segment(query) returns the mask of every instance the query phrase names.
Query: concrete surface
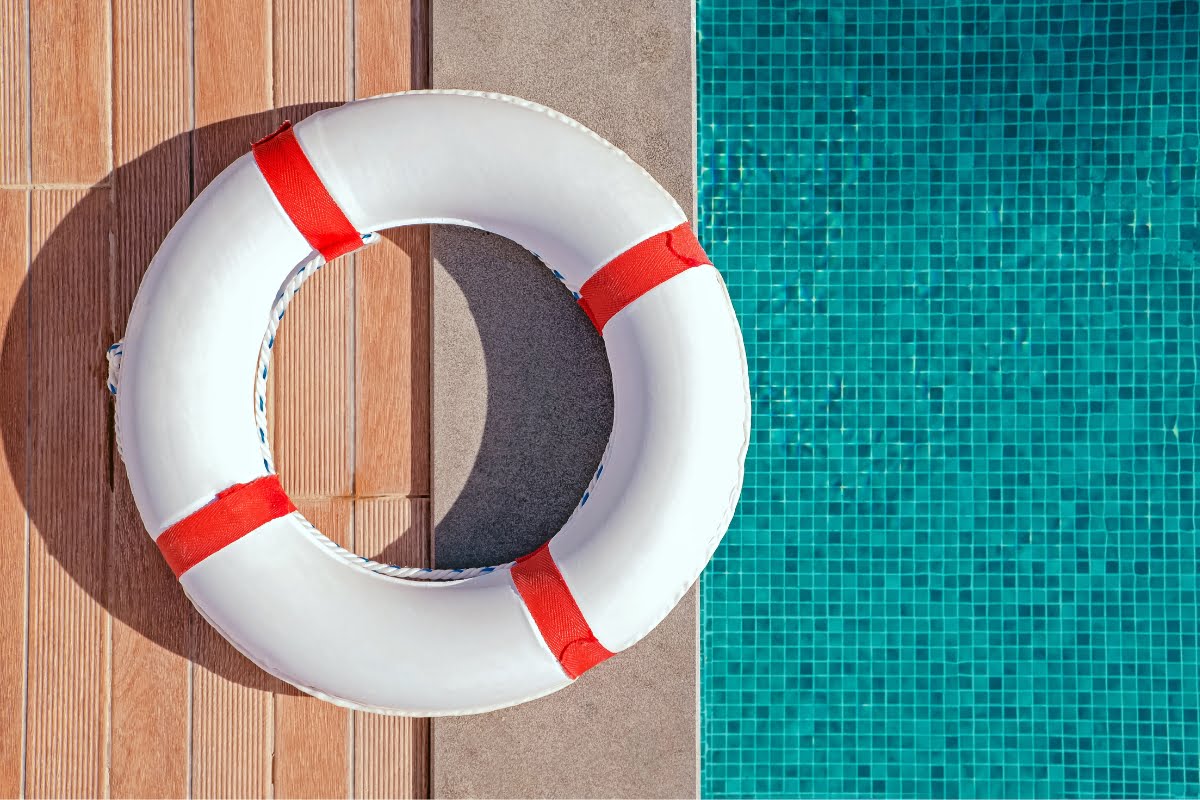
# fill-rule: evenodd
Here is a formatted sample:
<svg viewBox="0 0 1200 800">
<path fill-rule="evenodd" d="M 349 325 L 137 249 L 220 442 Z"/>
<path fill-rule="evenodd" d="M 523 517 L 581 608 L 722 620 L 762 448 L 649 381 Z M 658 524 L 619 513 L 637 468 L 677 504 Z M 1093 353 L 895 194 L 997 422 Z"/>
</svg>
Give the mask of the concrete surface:
<svg viewBox="0 0 1200 800">
<path fill-rule="evenodd" d="M 494 564 L 525 554 L 550 537 L 566 519 L 598 463 L 611 426 L 611 384 L 601 340 L 558 282 L 523 249 L 496 235 L 446 227 L 434 229 L 434 370 L 433 381 L 435 562 L 442 567 Z M 431 86 L 501 91 L 541 102 L 578 119 L 625 150 L 655 176 L 687 210 L 694 207 L 694 45 L 692 0 L 650 0 L 644 3 L 554 2 L 547 0 L 431 0 Z M 435 721 L 433 733 L 433 797 L 690 797 L 697 793 L 697 610 L 694 590 L 659 628 L 638 645 L 586 674 L 574 685 L 550 698 L 483 716 Z"/>
</svg>

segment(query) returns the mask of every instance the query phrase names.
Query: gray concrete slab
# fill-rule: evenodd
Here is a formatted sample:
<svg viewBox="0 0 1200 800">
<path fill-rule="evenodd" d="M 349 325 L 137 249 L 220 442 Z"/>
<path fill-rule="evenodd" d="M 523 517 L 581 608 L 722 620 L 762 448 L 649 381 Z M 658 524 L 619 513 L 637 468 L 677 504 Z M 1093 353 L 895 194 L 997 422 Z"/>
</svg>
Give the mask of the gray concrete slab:
<svg viewBox="0 0 1200 800">
<path fill-rule="evenodd" d="M 435 561 L 441 567 L 491 564 L 525 554 L 547 539 L 567 518 L 600 458 L 612 422 L 611 383 L 601 340 L 558 282 L 524 250 L 499 236 L 453 228 L 434 230 L 434 479 Z M 694 208 L 694 45 L 692 0 L 652 0 L 630 3 L 535 0 L 431 0 L 431 86 L 501 91 L 543 103 L 576 118 L 619 146 L 645 167 L 687 208 Z M 435 721 L 433 733 L 433 793 L 435 797 L 691 797 L 697 793 L 697 608 L 695 591 L 643 642 L 594 669 L 562 693 L 522 706 L 482 716 Z"/>
</svg>

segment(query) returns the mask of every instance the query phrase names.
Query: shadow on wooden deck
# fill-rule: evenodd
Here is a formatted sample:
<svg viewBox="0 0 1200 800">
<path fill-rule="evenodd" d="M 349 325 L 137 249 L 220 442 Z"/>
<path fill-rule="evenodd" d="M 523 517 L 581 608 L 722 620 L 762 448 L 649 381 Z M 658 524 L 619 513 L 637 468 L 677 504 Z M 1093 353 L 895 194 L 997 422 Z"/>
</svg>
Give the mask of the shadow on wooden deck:
<svg viewBox="0 0 1200 800">
<path fill-rule="evenodd" d="M 255 667 L 198 616 L 141 524 L 113 435 L 113 404 L 106 388 L 106 347 L 121 338 L 137 287 L 161 241 L 195 196 L 227 165 L 249 150 L 250 142 L 274 130 L 283 119 L 297 120 L 340 101 L 299 105 L 226 120 L 162 142 L 75 198 L 62 192 L 32 210 L 34 259 L 8 316 L 0 360 L 5 380 L 0 386 L 0 432 L 8 466 L 31 520 L 31 549 L 38 540 L 79 586 L 121 624 L 218 675 L 248 687 L 287 694 L 300 692 Z M 36 634 L 56 638 L 52 630 Z M 246 376 L 249 403 L 251 377 Z"/>
</svg>

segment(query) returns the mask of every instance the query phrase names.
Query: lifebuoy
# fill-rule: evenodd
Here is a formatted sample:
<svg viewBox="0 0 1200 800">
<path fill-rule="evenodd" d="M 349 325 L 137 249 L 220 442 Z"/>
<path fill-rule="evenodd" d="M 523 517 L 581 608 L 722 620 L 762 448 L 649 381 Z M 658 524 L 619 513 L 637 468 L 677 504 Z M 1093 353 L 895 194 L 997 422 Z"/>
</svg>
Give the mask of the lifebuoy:
<svg viewBox="0 0 1200 800">
<path fill-rule="evenodd" d="M 139 289 L 123 342 L 111 349 L 118 440 L 140 515 L 197 608 L 233 645 L 266 670 L 312 694 L 346 706 L 384 713 L 431 715 L 480 712 L 522 702 L 560 689 L 590 667 L 637 642 L 671 610 L 699 575 L 729 525 L 740 491 L 750 420 L 746 362 L 739 328 L 723 282 L 697 243 L 680 208 L 652 178 L 620 151 L 577 123 L 542 106 L 502 95 L 431 90 L 367 99 L 316 114 L 261 141 L 204 190 L 165 239 Z M 276 328 L 290 294 L 310 271 L 390 226 L 447 222 L 495 231 L 539 254 L 572 293 L 603 335 L 613 372 L 614 425 L 604 459 L 570 519 L 547 545 L 515 563 L 463 571 L 431 571 L 372 563 L 334 545 L 297 513 L 273 473 L 262 400 Z"/>
</svg>

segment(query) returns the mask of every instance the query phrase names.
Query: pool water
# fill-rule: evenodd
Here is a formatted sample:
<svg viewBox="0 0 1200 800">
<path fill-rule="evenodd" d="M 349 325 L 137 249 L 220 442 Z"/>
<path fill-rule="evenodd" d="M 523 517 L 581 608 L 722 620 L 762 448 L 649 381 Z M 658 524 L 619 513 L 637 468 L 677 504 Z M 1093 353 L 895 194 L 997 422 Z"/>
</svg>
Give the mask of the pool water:
<svg viewBox="0 0 1200 800">
<path fill-rule="evenodd" d="M 1200 797 L 1200 541 L 1196 468 L 1200 455 L 1200 2 L 1003 2 L 700 0 L 698 10 L 700 236 L 728 282 L 747 345 L 755 424 L 740 512 L 702 582 L 702 793 L 710 797 Z"/>
</svg>

